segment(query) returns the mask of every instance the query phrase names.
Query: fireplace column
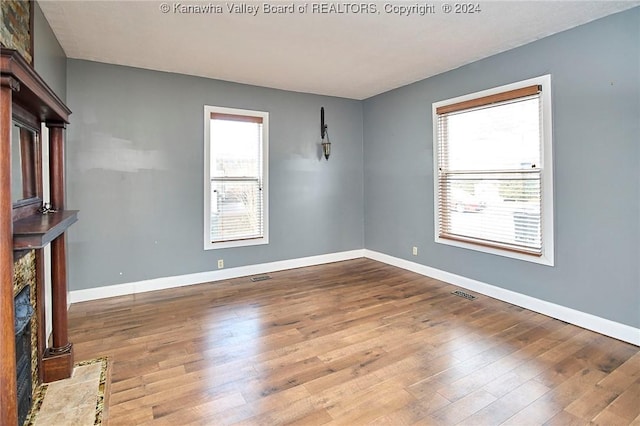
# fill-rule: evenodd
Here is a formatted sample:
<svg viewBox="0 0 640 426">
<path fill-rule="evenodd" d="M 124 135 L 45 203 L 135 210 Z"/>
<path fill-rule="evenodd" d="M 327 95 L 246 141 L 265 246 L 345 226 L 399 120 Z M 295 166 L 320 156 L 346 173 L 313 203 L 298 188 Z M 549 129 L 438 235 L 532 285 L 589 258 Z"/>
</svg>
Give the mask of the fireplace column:
<svg viewBox="0 0 640 426">
<path fill-rule="evenodd" d="M 12 78 L 3 76 L 1 80 L 0 93 L 0 218 L 0 424 L 12 425 L 17 423 L 16 393 L 17 395 L 14 323 L 13 276 L 12 208 L 11 187 L 11 153 L 12 103 L 13 90 L 18 90 L 19 84 Z"/>
<path fill-rule="evenodd" d="M 51 243 L 52 308 L 52 326 L 53 346 L 47 349 L 43 360 L 44 366 L 44 381 L 49 382 L 70 377 L 73 369 L 73 345 L 68 341 L 67 306 L 66 250 L 64 232 Z M 51 204 L 53 209 L 60 211 L 64 210 L 65 201 L 64 190 L 64 123 L 58 123 L 46 122 L 49 129 L 50 183 Z"/>
</svg>

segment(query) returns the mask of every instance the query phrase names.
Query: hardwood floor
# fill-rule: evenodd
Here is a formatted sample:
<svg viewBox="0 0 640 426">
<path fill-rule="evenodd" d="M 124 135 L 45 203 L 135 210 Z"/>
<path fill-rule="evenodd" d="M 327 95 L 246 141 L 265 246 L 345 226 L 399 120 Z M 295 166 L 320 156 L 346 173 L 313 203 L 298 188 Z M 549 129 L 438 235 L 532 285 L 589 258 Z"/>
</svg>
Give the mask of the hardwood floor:
<svg viewBox="0 0 640 426">
<path fill-rule="evenodd" d="M 450 294 L 456 287 L 371 260 L 361 259 L 269 274 L 273 279 L 254 283 L 247 278 L 74 304 L 69 311 L 69 333 L 77 361 L 107 355 L 113 361 L 109 425 L 345 424 L 514 425 L 542 424 L 559 425 L 599 424 L 604 425 L 640 425 L 640 348 L 482 295 L 472 301 Z"/>
</svg>

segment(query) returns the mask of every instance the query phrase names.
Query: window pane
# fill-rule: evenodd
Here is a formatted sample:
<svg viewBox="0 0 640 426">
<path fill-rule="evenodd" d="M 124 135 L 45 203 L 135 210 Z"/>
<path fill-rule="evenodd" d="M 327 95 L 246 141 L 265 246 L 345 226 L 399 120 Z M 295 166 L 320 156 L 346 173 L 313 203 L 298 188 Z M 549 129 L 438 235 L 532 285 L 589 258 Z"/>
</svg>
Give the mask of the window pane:
<svg viewBox="0 0 640 426">
<path fill-rule="evenodd" d="M 440 182 L 441 236 L 474 238 L 487 243 L 496 243 L 538 252 L 542 249 L 541 218 L 541 183 L 539 173 L 497 173 L 495 174 L 480 174 L 448 175 Z"/>
<path fill-rule="evenodd" d="M 239 239 L 257 238 L 263 236 L 262 207 L 263 200 L 260 182 L 256 179 L 244 181 L 211 181 L 211 242 Z"/>
<path fill-rule="evenodd" d="M 536 97 L 507 103 L 449 114 L 440 118 L 440 135 L 446 139 L 446 144 L 441 152 L 443 162 L 442 166 L 448 170 L 513 170 L 530 168 L 540 164 L 540 110 L 539 99 Z"/>
<path fill-rule="evenodd" d="M 261 173 L 260 151 L 262 146 L 261 136 L 262 132 L 262 124 L 260 123 L 212 119 L 210 128 L 211 134 L 211 177 L 258 177 Z"/>
</svg>

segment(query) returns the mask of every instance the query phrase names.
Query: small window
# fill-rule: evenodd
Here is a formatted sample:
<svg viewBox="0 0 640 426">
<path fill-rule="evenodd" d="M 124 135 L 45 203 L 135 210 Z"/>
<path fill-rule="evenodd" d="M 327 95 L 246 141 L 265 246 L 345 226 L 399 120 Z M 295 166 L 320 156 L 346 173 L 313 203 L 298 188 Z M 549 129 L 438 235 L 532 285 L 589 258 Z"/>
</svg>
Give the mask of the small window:
<svg viewBox="0 0 640 426">
<path fill-rule="evenodd" d="M 205 106 L 204 111 L 205 159 L 205 174 L 204 249 L 210 249 L 244 246 L 268 243 L 268 113 L 264 112 Z"/>
<path fill-rule="evenodd" d="M 501 255 L 553 266 L 553 198 L 551 130 L 550 80 L 549 75 L 433 104 L 434 131 L 435 201 L 435 242 Z"/>
</svg>

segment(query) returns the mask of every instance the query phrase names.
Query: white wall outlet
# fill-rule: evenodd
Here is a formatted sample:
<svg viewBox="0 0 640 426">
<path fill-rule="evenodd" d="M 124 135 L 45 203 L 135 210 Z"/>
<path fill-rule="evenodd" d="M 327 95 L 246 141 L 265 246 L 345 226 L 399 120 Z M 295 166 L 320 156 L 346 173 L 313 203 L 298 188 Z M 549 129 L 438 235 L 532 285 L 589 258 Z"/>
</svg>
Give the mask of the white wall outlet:
<svg viewBox="0 0 640 426">
<path fill-rule="evenodd" d="M 219 270 L 220 269 L 224 268 L 224 261 L 223 259 L 219 259 L 217 262 L 217 266 Z"/>
<path fill-rule="evenodd" d="M 414 246 L 412 249 L 412 254 L 415 256 L 419 255 L 418 254 L 418 247 Z"/>
</svg>

